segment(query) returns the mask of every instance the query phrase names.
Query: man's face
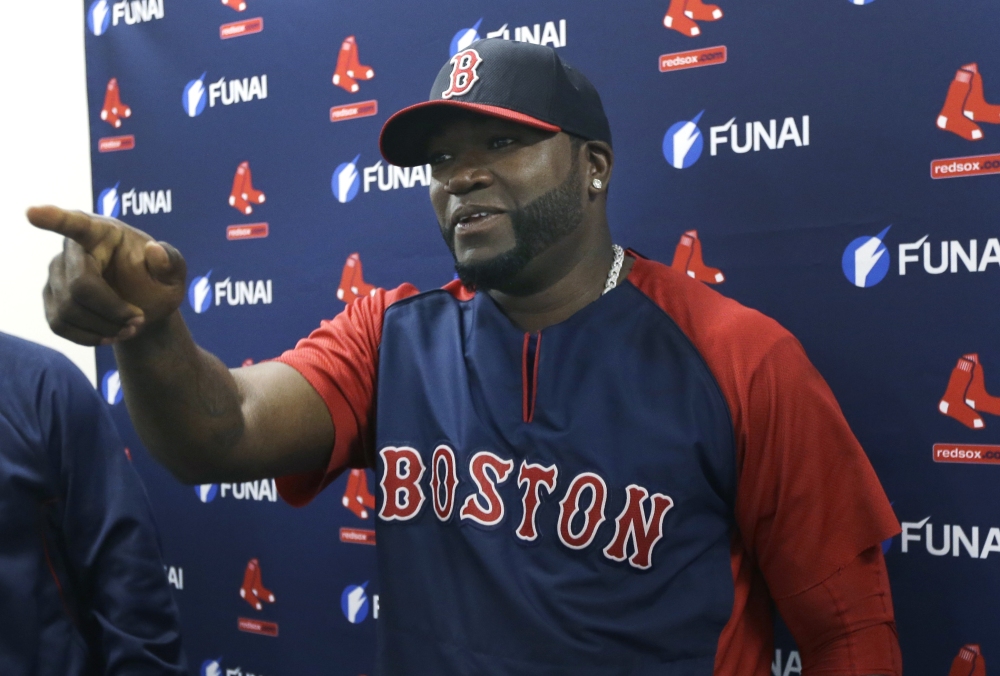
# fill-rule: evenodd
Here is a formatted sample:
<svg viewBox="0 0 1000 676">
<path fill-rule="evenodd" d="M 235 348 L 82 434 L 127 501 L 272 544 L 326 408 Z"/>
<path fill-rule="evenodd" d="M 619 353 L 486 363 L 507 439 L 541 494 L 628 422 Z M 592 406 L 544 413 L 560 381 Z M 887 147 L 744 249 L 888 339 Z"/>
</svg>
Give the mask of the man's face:
<svg viewBox="0 0 1000 676">
<path fill-rule="evenodd" d="M 456 111 L 429 140 L 428 155 L 432 168 L 430 195 L 445 241 L 453 253 L 460 278 L 466 285 L 486 289 L 503 289 L 540 253 L 575 229 L 582 220 L 583 190 L 580 177 L 578 155 L 579 147 L 564 133 L 554 134 L 500 119 Z"/>
</svg>

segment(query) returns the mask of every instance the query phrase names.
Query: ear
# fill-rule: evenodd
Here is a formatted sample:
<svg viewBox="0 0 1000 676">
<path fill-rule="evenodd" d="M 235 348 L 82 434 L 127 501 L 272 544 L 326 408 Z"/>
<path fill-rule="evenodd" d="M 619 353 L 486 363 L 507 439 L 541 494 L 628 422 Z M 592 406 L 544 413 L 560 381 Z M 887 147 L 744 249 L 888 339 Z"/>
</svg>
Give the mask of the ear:
<svg viewBox="0 0 1000 676">
<path fill-rule="evenodd" d="M 583 144 L 581 152 L 585 153 L 585 174 L 589 194 L 593 197 L 606 194 L 611 176 L 614 159 L 613 149 L 607 143 L 600 141 L 588 141 Z M 600 180 L 601 188 L 595 187 L 594 179 Z"/>
</svg>

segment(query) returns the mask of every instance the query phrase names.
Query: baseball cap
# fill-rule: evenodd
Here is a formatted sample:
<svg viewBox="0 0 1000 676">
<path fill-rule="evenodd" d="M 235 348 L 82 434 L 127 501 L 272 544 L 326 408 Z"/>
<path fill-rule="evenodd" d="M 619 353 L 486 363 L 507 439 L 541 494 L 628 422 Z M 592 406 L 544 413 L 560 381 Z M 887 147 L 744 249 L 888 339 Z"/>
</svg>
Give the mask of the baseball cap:
<svg viewBox="0 0 1000 676">
<path fill-rule="evenodd" d="M 399 166 L 415 166 L 426 163 L 426 144 L 442 112 L 455 107 L 553 132 L 563 131 L 586 139 L 611 143 L 610 127 L 598 93 L 585 76 L 562 60 L 553 48 L 496 38 L 477 41 L 451 58 L 440 70 L 434 82 L 428 100 L 405 108 L 392 115 L 383 126 L 380 137 L 380 150 L 386 161 Z"/>
</svg>

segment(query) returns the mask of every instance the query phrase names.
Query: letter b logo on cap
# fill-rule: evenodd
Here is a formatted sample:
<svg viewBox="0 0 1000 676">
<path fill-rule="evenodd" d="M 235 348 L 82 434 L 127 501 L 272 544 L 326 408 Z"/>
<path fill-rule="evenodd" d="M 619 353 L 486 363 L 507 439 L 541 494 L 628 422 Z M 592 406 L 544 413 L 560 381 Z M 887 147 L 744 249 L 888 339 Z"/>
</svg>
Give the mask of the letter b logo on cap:
<svg viewBox="0 0 1000 676">
<path fill-rule="evenodd" d="M 444 99 L 448 99 L 454 96 L 462 96 L 468 93 L 479 78 L 477 70 L 483 59 L 476 50 L 470 48 L 456 54 L 451 60 L 453 67 L 450 76 L 450 86 L 440 95 Z"/>
</svg>

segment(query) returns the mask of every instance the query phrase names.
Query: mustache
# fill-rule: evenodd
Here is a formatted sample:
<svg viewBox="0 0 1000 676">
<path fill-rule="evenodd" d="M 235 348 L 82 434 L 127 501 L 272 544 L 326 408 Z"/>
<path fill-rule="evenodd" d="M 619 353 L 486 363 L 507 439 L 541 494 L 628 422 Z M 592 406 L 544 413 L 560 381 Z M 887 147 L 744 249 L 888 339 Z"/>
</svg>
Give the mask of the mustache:
<svg viewBox="0 0 1000 676">
<path fill-rule="evenodd" d="M 516 245 L 510 249 L 488 260 L 469 265 L 456 263 L 455 268 L 459 278 L 466 287 L 472 289 L 494 289 L 502 291 L 513 291 L 517 276 L 537 256 L 577 228 L 583 220 L 583 195 L 579 189 L 579 164 L 575 157 L 569 176 L 559 185 L 529 203 L 508 212 L 512 225 Z M 451 252 L 455 256 L 454 231 L 452 227 L 445 238 Z"/>
</svg>

